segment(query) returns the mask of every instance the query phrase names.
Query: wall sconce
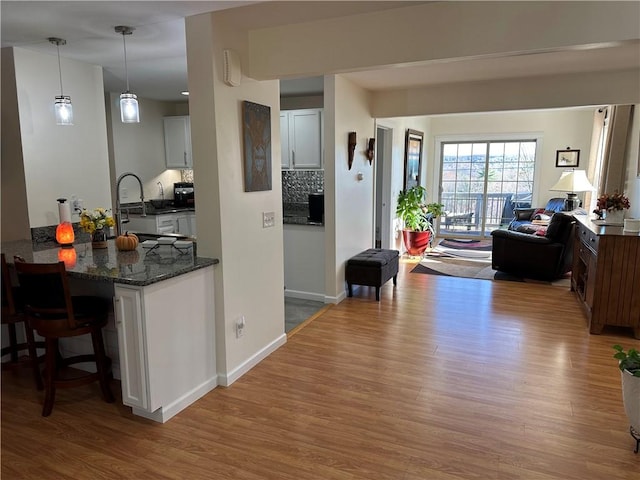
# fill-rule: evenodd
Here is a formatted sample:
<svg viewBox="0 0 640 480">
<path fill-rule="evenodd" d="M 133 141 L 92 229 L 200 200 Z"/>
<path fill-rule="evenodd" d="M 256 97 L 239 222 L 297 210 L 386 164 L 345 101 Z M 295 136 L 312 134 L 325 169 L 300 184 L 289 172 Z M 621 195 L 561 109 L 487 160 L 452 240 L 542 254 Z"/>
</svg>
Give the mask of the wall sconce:
<svg viewBox="0 0 640 480">
<path fill-rule="evenodd" d="M 63 246 L 68 246 L 72 245 L 75 239 L 75 236 L 71 220 L 70 206 L 65 198 L 58 198 L 59 222 L 60 222 L 56 228 L 56 241 Z"/>
<path fill-rule="evenodd" d="M 129 90 L 129 85 L 126 50 L 126 36 L 131 35 L 135 28 L 126 26 L 116 26 L 115 31 L 122 34 L 123 38 L 125 75 L 126 79 L 126 91 L 120 94 L 120 103 L 121 121 L 124 123 L 139 123 L 139 107 L 136 95 Z"/>
<path fill-rule="evenodd" d="M 65 96 L 63 92 L 63 87 L 60 56 L 59 49 L 59 45 L 66 45 L 66 40 L 55 37 L 49 37 L 48 40 L 51 43 L 56 45 L 57 49 L 57 53 L 59 72 L 60 87 L 61 95 L 55 97 L 54 108 L 55 117 L 57 125 L 68 126 L 73 126 L 73 113 L 72 104 L 70 96 Z"/>
<path fill-rule="evenodd" d="M 366 156 L 369 161 L 370 165 L 372 164 L 372 161 L 374 157 L 375 138 L 370 138 L 368 141 L 368 147 L 366 151 Z"/>
<path fill-rule="evenodd" d="M 353 162 L 354 157 L 354 153 L 357 142 L 356 139 L 356 132 L 349 132 L 348 137 L 348 166 L 349 170 L 351 170 Z"/>
</svg>

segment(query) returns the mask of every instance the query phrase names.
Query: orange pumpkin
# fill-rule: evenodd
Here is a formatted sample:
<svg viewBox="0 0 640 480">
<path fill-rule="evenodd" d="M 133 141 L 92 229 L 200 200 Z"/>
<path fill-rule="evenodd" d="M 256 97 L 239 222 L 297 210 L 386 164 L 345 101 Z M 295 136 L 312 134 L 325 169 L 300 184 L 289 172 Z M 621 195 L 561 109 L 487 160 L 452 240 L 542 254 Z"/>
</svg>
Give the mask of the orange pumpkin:
<svg viewBox="0 0 640 480">
<path fill-rule="evenodd" d="M 133 233 L 125 232 L 125 234 L 117 237 L 115 241 L 117 249 L 121 251 L 128 251 L 135 250 L 139 244 L 139 240 L 137 236 Z"/>
</svg>

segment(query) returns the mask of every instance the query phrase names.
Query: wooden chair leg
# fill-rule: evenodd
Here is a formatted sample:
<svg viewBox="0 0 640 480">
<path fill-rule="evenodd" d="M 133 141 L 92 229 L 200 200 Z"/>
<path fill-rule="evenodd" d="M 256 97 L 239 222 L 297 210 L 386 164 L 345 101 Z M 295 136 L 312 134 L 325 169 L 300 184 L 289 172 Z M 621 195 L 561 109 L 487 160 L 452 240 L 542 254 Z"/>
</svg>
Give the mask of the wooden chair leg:
<svg viewBox="0 0 640 480">
<path fill-rule="evenodd" d="M 28 326 L 30 325 L 25 324 L 25 335 L 31 364 L 37 389 L 41 391 L 44 387 L 42 377 L 39 366 L 39 363 L 36 346 L 33 330 Z"/>
<path fill-rule="evenodd" d="M 15 323 L 11 323 L 7 325 L 8 329 L 10 346 L 11 347 L 10 354 L 10 358 L 12 363 L 16 363 L 18 360 L 18 352 L 17 347 L 18 343 L 17 340 L 16 327 Z"/>
<path fill-rule="evenodd" d="M 46 338 L 45 367 L 45 398 L 42 412 L 42 416 L 46 417 L 50 415 L 52 411 L 55 398 L 56 363 L 56 359 L 58 352 L 58 340 L 54 338 Z"/>
<path fill-rule="evenodd" d="M 108 366 L 110 362 L 105 353 L 102 332 L 100 329 L 91 334 L 96 362 L 97 369 L 99 376 L 99 381 L 104 400 L 108 403 L 113 403 L 115 400 L 109 384 L 109 371 Z"/>
</svg>

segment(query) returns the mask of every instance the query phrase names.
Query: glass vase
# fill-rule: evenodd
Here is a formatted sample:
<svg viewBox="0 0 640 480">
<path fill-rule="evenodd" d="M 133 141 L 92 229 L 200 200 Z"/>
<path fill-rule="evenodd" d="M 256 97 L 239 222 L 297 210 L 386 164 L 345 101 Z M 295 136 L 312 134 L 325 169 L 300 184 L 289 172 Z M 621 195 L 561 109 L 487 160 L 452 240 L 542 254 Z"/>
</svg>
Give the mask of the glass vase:
<svg viewBox="0 0 640 480">
<path fill-rule="evenodd" d="M 107 248 L 107 237 L 106 233 L 103 229 L 95 230 L 91 237 L 91 242 L 92 248 L 96 249 L 100 249 Z"/>
</svg>

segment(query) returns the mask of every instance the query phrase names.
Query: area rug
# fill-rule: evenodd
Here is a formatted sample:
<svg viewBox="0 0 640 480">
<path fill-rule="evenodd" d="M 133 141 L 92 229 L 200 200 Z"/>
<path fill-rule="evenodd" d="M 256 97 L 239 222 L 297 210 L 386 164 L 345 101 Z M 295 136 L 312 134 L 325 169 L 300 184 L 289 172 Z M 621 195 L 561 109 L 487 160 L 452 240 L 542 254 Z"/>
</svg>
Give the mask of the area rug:
<svg viewBox="0 0 640 480">
<path fill-rule="evenodd" d="M 426 255 L 431 256 L 441 256 L 480 259 L 491 259 L 492 242 L 491 239 L 478 240 L 445 238 L 438 241 L 437 245 Z"/>
<path fill-rule="evenodd" d="M 432 257 L 426 256 L 411 271 L 411 273 L 416 273 L 454 277 L 469 278 L 486 280 L 509 281 L 543 284 L 570 288 L 570 274 L 566 274 L 564 277 L 550 282 L 526 278 L 493 270 L 490 261 L 482 259 L 464 259 L 448 257 Z"/>
</svg>

